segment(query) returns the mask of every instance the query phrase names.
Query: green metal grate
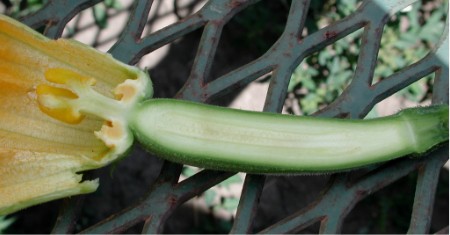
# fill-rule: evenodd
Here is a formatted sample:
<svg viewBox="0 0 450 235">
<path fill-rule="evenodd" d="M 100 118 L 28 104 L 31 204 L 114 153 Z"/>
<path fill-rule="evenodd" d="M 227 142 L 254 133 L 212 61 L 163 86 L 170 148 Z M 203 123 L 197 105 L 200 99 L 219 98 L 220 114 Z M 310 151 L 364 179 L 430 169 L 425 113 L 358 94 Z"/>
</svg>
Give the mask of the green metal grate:
<svg viewBox="0 0 450 235">
<path fill-rule="evenodd" d="M 343 93 L 330 105 L 320 111 L 317 115 L 332 117 L 362 118 L 379 102 L 429 74 L 435 73 L 432 103 L 448 103 L 448 20 L 441 38 L 434 50 L 421 60 L 374 84 L 372 82 L 383 30 L 390 16 L 418 0 L 367 0 L 351 15 L 305 37 L 301 36 L 311 0 L 292 0 L 287 22 L 283 33 L 267 52 L 253 61 L 217 78 L 211 76 L 210 71 L 223 28 L 232 17 L 258 1 L 254 0 L 210 0 L 198 12 L 147 36 L 142 35 L 153 1 L 136 0 L 134 4 L 127 24 L 116 43 L 109 51 L 115 58 L 130 64 L 135 64 L 145 55 L 195 30 L 203 28 L 203 32 L 188 80 L 175 98 L 204 102 L 226 95 L 238 87 L 243 87 L 263 75 L 272 73 L 263 112 L 280 112 L 284 103 L 290 78 L 293 71 L 305 58 L 357 30 L 363 29 L 361 49 L 353 79 Z M 368 169 L 361 177 L 355 179 L 351 174 L 336 174 L 331 176 L 329 185 L 318 198 L 306 207 L 274 224 L 269 224 L 261 231 L 253 231 L 253 225 L 266 177 L 259 175 L 247 175 L 238 210 L 231 233 L 287 233 L 298 232 L 312 224 L 320 221 L 320 233 L 337 233 L 341 231 L 344 219 L 356 204 L 370 194 L 389 185 L 412 172 L 417 172 L 418 176 L 410 225 L 407 233 L 428 233 L 430 226 L 432 209 L 440 170 L 448 158 L 448 144 L 420 159 L 404 159 Z M 182 182 L 178 182 L 182 166 L 165 162 L 159 177 L 143 199 L 131 207 L 85 229 L 82 233 L 109 233 L 122 232 L 135 225 L 144 222 L 142 233 L 161 233 L 167 219 L 178 206 L 231 176 L 233 173 L 204 170 Z M 41 10 L 23 18 L 23 22 L 35 28 L 45 26 L 45 34 L 52 38 L 60 37 L 67 22 L 82 10 L 93 6 L 102 0 L 50 0 Z M 69 233 L 74 231 L 74 223 L 83 204 L 79 196 L 65 200 L 53 229 L 53 233 Z"/>
</svg>

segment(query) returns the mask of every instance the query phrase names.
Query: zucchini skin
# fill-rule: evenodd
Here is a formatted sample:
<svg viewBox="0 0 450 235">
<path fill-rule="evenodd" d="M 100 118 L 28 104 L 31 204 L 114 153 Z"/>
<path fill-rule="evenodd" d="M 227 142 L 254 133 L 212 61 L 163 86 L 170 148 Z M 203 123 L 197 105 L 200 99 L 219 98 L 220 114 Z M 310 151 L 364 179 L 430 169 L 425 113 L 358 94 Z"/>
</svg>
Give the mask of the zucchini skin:
<svg viewBox="0 0 450 235">
<path fill-rule="evenodd" d="M 389 160 L 413 153 L 419 154 L 448 139 L 448 106 L 433 107 L 426 110 L 414 111 L 406 110 L 396 115 L 382 118 L 366 120 L 356 120 L 298 116 L 246 111 L 208 105 L 173 99 L 151 99 L 139 104 L 133 112 L 130 125 L 138 141 L 150 152 L 170 161 L 199 167 L 225 171 L 271 174 L 333 172 L 364 166 Z M 435 122 L 429 127 L 424 126 L 423 122 L 430 123 L 429 119 Z M 419 139 L 422 135 L 425 139 Z"/>
</svg>

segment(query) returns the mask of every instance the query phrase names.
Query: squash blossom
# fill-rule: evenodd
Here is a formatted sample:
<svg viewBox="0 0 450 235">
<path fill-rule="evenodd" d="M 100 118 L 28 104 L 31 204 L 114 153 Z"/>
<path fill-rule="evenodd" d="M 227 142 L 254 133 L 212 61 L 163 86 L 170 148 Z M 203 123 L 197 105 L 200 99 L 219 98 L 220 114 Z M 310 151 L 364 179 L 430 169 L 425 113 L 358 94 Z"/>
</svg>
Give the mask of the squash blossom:
<svg viewBox="0 0 450 235">
<path fill-rule="evenodd" d="M 129 130 L 126 117 L 129 110 L 137 103 L 153 93 L 152 86 L 147 74 L 136 68 L 114 60 L 109 54 L 105 54 L 75 41 L 65 39 L 51 40 L 13 19 L 0 14 L 0 215 L 11 213 L 26 207 L 48 201 L 73 195 L 94 192 L 98 186 L 98 180 L 82 180 L 82 176 L 79 172 L 102 167 L 124 155 L 133 142 L 133 135 Z"/>
</svg>

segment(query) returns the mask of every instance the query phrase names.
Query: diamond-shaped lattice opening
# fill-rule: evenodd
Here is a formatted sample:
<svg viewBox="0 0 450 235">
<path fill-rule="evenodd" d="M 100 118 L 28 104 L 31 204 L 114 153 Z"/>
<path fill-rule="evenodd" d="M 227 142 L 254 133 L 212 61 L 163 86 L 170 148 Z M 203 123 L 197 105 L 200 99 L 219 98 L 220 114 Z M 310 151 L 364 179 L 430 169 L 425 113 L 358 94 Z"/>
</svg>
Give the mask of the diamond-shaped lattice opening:
<svg viewBox="0 0 450 235">
<path fill-rule="evenodd" d="M 187 34 L 173 42 L 165 45 L 156 50 L 151 52 L 142 58 L 139 67 L 147 69 L 154 85 L 155 89 L 155 97 L 160 98 L 171 98 L 178 92 L 185 83 L 191 72 L 191 67 L 194 62 L 195 53 L 198 46 L 198 42 L 201 34 L 201 30 L 197 30 Z M 184 53 L 180 53 L 181 50 Z"/>
<path fill-rule="evenodd" d="M 332 103 L 337 97 L 341 95 L 343 91 L 349 84 L 354 76 L 354 72 L 358 61 L 360 43 L 363 30 L 361 29 L 346 36 L 305 58 L 293 72 L 288 87 L 289 97 L 293 100 L 287 108 L 289 112 L 298 115 L 310 115 Z"/>
<path fill-rule="evenodd" d="M 403 178 L 389 186 L 379 191 L 375 192 L 357 204 L 345 219 L 342 232 L 346 234 L 352 234 L 359 233 L 368 234 L 392 232 L 393 233 L 405 233 L 408 228 L 412 210 L 411 206 L 414 199 L 414 186 L 417 179 L 416 174 L 409 174 L 408 176 Z M 354 226 L 354 224 L 359 224 L 359 226 Z"/>
<path fill-rule="evenodd" d="M 286 17 L 290 7 L 284 1 L 277 1 L 263 0 L 251 5 L 239 12 L 234 16 L 224 25 L 213 61 L 211 71 L 213 72 L 207 80 L 211 81 L 246 64 L 251 62 L 264 54 L 276 41 L 280 36 L 286 23 Z"/>
<path fill-rule="evenodd" d="M 207 1 L 202 0 L 198 1 L 155 1 L 151 8 L 142 33 L 144 38 L 178 22 L 184 20 L 193 15 L 197 12 L 205 5 Z M 173 41 L 159 47 L 151 50 L 151 52 L 141 57 L 138 63 L 138 67 L 151 69 L 159 65 L 169 52 L 171 46 L 178 44 L 179 46 L 180 41 L 184 39 L 189 42 L 185 42 L 184 46 L 187 47 L 187 43 L 193 43 L 191 46 L 192 51 L 185 53 L 179 53 L 180 56 L 184 56 L 192 60 L 199 40 L 201 27 L 193 32 L 184 36 L 183 38 L 178 38 Z M 175 51 L 187 51 L 187 48 L 174 48 Z M 192 65 L 192 61 L 189 61 L 184 64 L 188 67 Z M 167 64 L 171 59 L 167 57 L 165 64 Z M 174 68 L 170 71 L 176 71 L 180 68 Z M 167 80 L 171 82 L 172 78 L 165 78 Z M 174 88 L 179 91 L 179 85 Z M 173 93 L 170 95 L 163 97 L 172 97 Z M 170 76 L 170 73 L 164 76 Z M 183 77 L 187 78 L 188 74 Z"/>
<path fill-rule="evenodd" d="M 330 175 L 298 175 L 300 176 L 278 177 L 268 177 L 260 199 L 260 203 L 254 225 L 253 231 L 258 232 L 268 227 L 268 225 L 274 224 L 289 216 L 291 216 L 295 213 L 305 209 L 319 197 L 322 191 L 327 185 Z M 317 224 L 308 226 L 300 231 L 295 231 L 294 233 L 300 232 L 303 233 L 317 233 L 319 228 Z M 320 218 L 314 218 L 318 220 Z"/>
<path fill-rule="evenodd" d="M 103 2 L 98 3 L 91 7 L 80 12 L 73 17 L 73 19 L 68 22 L 64 29 L 62 37 L 67 38 L 71 38 L 96 48 L 101 51 L 106 52 L 117 42 L 119 36 L 126 26 L 126 22 L 129 17 L 130 11 L 132 6 L 132 2 L 122 1 L 109 1 L 113 3 L 107 4 Z"/>
</svg>

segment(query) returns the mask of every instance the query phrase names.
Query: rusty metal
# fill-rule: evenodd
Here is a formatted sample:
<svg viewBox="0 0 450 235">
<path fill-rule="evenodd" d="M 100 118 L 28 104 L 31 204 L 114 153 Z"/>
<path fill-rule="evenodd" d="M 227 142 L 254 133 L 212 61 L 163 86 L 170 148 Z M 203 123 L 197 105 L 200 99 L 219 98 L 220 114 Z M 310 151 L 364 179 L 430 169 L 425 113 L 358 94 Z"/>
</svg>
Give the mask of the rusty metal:
<svg viewBox="0 0 450 235">
<path fill-rule="evenodd" d="M 220 96 L 225 96 L 237 87 L 243 87 L 264 74 L 272 74 L 263 112 L 280 112 L 287 94 L 287 88 L 292 72 L 303 59 L 357 30 L 363 29 L 361 49 L 353 79 L 343 93 L 331 104 L 316 114 L 320 116 L 358 118 L 364 117 L 377 103 L 431 73 L 435 73 L 432 103 L 448 103 L 448 20 L 442 37 L 436 48 L 424 58 L 375 84 L 372 84 L 383 28 L 391 16 L 417 0 L 367 0 L 351 15 L 305 37 L 301 36 L 311 0 L 292 0 L 287 22 L 283 33 L 267 52 L 255 60 L 219 77 L 212 77 L 210 71 L 223 28 L 234 15 L 258 1 L 254 0 L 210 0 L 198 12 L 147 36 L 142 35 L 153 1 L 136 0 L 131 11 L 131 16 L 119 39 L 109 51 L 115 58 L 133 65 L 147 54 L 197 29 L 204 28 L 188 80 L 175 98 L 206 102 Z M 418 177 L 409 233 L 428 233 L 431 221 L 431 215 L 439 172 L 448 157 L 448 144 L 423 158 L 417 159 L 406 158 L 381 165 L 371 170 L 355 181 L 346 173 L 338 173 L 332 176 L 329 185 L 320 197 L 308 206 L 272 225 L 268 224 L 260 233 L 285 233 L 296 232 L 320 220 L 320 233 L 339 233 L 345 217 L 359 201 L 376 191 L 413 172 L 418 171 Z M 157 181 L 149 191 L 146 197 L 132 206 L 82 231 L 82 233 L 107 233 L 122 232 L 136 224 L 144 222 L 142 233 L 161 233 L 165 222 L 172 212 L 183 203 L 234 174 L 206 170 L 178 183 L 182 166 L 166 162 Z M 83 9 L 90 8 L 101 0 L 74 1 L 70 0 L 50 0 L 41 10 L 22 19 L 27 24 L 34 27 L 46 26 L 46 35 L 52 38 L 60 37 L 67 22 Z M 247 175 L 232 233 L 254 233 L 252 225 L 265 181 L 265 176 Z M 82 205 L 80 196 L 66 200 L 52 232 L 59 233 L 69 233 L 73 231 L 73 224 L 76 219 L 76 209 Z M 448 227 L 441 230 L 448 232 Z"/>
</svg>

